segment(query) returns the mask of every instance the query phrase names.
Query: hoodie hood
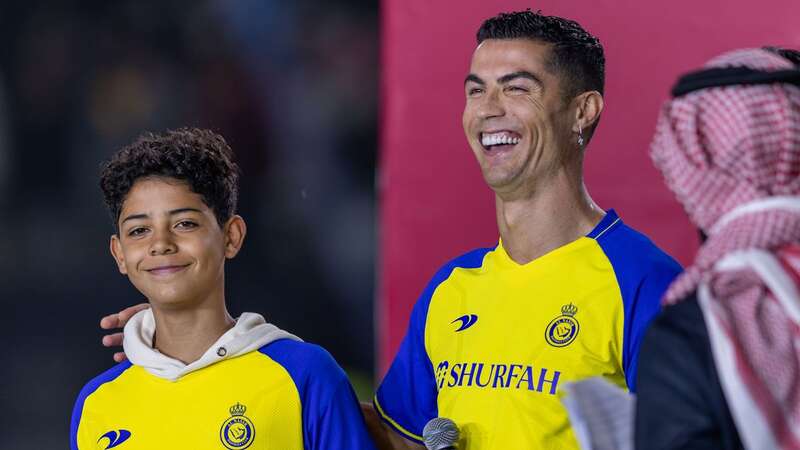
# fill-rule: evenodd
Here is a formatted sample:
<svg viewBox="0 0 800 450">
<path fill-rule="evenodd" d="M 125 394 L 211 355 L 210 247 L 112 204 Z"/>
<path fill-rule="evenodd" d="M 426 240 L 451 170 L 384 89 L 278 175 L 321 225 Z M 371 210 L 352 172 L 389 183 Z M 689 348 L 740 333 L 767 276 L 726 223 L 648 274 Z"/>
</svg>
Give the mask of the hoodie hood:
<svg viewBox="0 0 800 450">
<path fill-rule="evenodd" d="M 279 339 L 289 339 L 300 341 L 301 339 L 266 322 L 261 315 L 254 313 L 243 313 L 236 321 L 235 326 L 226 332 L 197 360 L 189 364 L 184 363 L 161 353 L 153 347 L 153 339 L 155 332 L 155 320 L 151 309 L 146 309 L 133 316 L 125 326 L 123 347 L 127 357 L 134 364 L 142 367 L 155 376 L 174 381 L 187 374 L 218 362 L 248 353 Z"/>
</svg>

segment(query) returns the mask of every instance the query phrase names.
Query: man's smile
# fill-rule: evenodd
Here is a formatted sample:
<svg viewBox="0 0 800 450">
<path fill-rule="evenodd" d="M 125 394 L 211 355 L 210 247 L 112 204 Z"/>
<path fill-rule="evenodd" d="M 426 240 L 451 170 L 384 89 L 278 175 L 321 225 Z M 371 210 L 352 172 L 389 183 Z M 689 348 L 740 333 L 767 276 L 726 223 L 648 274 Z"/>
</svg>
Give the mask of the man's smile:
<svg viewBox="0 0 800 450">
<path fill-rule="evenodd" d="M 479 139 L 482 146 L 485 151 L 490 152 L 498 150 L 508 150 L 512 148 L 521 141 L 521 137 L 518 133 L 508 130 L 496 130 L 498 131 L 481 132 L 479 135 Z"/>
</svg>

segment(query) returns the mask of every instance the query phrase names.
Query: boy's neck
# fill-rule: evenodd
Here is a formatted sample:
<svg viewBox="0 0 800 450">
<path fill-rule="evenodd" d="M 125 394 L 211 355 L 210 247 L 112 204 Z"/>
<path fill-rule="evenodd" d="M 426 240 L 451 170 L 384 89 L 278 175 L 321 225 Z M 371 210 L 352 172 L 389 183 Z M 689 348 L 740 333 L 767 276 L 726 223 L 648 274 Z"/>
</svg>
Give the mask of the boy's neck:
<svg viewBox="0 0 800 450">
<path fill-rule="evenodd" d="M 223 334 L 234 326 L 236 322 L 228 312 L 223 301 L 189 309 L 180 309 L 160 308 L 156 305 L 152 305 L 156 328 L 156 333 L 153 340 L 153 347 L 163 354 L 181 361 L 185 364 L 189 364 L 199 359 Z"/>
</svg>

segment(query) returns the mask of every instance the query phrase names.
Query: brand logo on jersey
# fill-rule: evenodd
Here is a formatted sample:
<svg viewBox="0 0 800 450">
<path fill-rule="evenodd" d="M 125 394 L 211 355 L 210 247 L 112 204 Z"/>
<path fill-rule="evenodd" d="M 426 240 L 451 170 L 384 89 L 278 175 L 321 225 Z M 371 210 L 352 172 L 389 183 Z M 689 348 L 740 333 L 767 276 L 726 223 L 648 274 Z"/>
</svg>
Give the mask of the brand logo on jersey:
<svg viewBox="0 0 800 450">
<path fill-rule="evenodd" d="M 253 443 L 255 436 L 255 429 L 251 420 L 245 416 L 246 406 L 237 403 L 229 409 L 231 416 L 223 422 L 220 431 L 220 440 L 225 447 L 230 450 L 238 450 L 245 449 Z"/>
<path fill-rule="evenodd" d="M 440 390 L 442 389 L 447 373 L 449 365 L 448 361 L 443 361 L 438 364 L 435 375 L 438 388 Z"/>
<path fill-rule="evenodd" d="M 547 343 L 555 347 L 563 347 L 572 343 L 575 339 L 579 331 L 580 327 L 578 322 L 575 318 L 578 308 L 570 302 L 569 304 L 562 306 L 561 311 L 562 314 L 551 321 L 546 328 L 545 333 L 545 339 Z"/>
<path fill-rule="evenodd" d="M 462 331 L 474 325 L 478 321 L 478 316 L 474 314 L 469 314 L 457 318 L 450 323 L 460 322 L 461 323 L 458 329 L 454 330 L 456 332 Z"/>
<path fill-rule="evenodd" d="M 103 450 L 110 449 L 116 447 L 121 444 L 127 440 L 131 437 L 131 432 L 124 429 L 118 430 L 113 430 L 106 433 L 101 436 L 98 440 L 99 447 Z M 108 441 L 106 447 L 100 447 L 106 444 L 105 442 L 100 443 L 105 439 L 109 440 Z"/>
<path fill-rule="evenodd" d="M 449 361 L 441 361 L 436 367 L 436 379 L 438 390 L 453 388 L 474 387 L 492 389 L 525 389 L 538 392 L 546 392 L 555 396 L 561 372 L 545 368 L 535 368 L 531 365 L 515 364 L 491 364 L 480 362 L 470 362 L 456 363 L 451 365 Z"/>
</svg>

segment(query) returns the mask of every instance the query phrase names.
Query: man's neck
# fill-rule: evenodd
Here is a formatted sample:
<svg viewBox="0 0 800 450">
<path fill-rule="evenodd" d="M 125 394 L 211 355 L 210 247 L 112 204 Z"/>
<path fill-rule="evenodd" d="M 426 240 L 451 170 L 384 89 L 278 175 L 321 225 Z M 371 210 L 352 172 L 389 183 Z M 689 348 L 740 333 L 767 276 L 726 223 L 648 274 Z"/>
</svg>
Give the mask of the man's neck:
<svg viewBox="0 0 800 450">
<path fill-rule="evenodd" d="M 152 345 L 163 354 L 179 360 L 185 364 L 189 364 L 197 360 L 227 331 L 235 325 L 235 321 L 227 311 L 224 301 L 209 302 L 205 305 L 189 309 L 179 309 L 163 308 L 153 305 L 153 311 L 156 327 L 156 334 Z"/>
<path fill-rule="evenodd" d="M 535 189 L 528 195 L 507 196 L 505 201 L 501 195 L 496 195 L 496 210 L 498 227 L 504 248 L 510 257 L 519 264 L 525 264 L 577 239 L 589 233 L 599 222 L 606 213 L 591 200 L 581 178 L 562 173 L 549 180 L 545 189 Z"/>
</svg>

